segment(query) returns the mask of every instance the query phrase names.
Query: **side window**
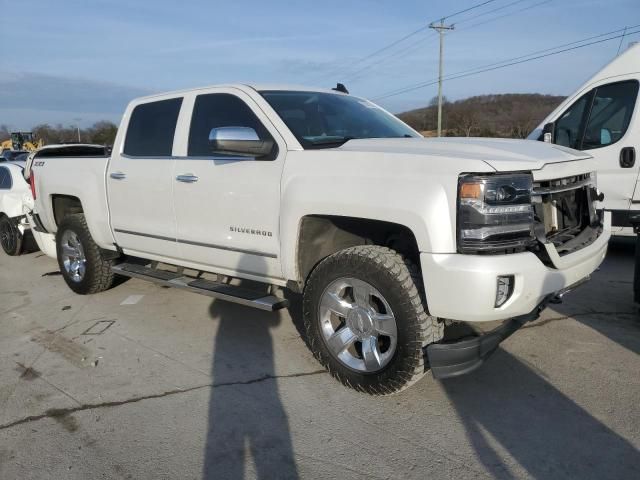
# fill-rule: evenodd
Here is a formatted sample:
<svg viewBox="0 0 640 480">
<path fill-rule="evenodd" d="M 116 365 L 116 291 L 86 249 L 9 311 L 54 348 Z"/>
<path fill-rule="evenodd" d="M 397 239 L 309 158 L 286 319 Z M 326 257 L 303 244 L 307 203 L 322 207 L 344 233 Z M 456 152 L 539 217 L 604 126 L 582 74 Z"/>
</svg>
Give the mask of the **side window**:
<svg viewBox="0 0 640 480">
<path fill-rule="evenodd" d="M 570 107 L 565 112 L 556 122 L 555 129 L 555 138 L 554 143 L 575 149 L 579 149 L 581 145 L 581 133 L 584 118 L 591 100 L 594 91 L 591 91 L 580 98 Z"/>
<path fill-rule="evenodd" d="M 234 95 L 221 93 L 200 95 L 196 97 L 190 128 L 188 151 L 189 156 L 213 156 L 209 144 L 209 134 L 212 128 L 227 127 L 248 127 L 254 129 L 261 140 L 273 140 L 271 135 L 248 105 L 242 100 Z M 274 149 L 270 155 L 263 159 L 267 160 L 273 160 L 277 154 L 277 148 L 274 142 Z"/>
<path fill-rule="evenodd" d="M 590 114 L 586 126 L 582 145 L 582 149 L 594 149 L 615 143 L 621 139 L 627 131 L 634 109 L 638 93 L 639 84 L 636 80 L 616 83 L 598 87 L 594 96 Z"/>
<path fill-rule="evenodd" d="M 10 171 L 5 167 L 0 167 L 0 190 L 8 190 L 12 188 L 12 180 Z"/>
<path fill-rule="evenodd" d="M 182 102 L 182 97 L 143 104 L 136 106 L 132 112 L 127 131 L 123 153 L 132 156 L 152 156 L 156 157 L 171 156 L 174 137 L 178 116 Z"/>
</svg>

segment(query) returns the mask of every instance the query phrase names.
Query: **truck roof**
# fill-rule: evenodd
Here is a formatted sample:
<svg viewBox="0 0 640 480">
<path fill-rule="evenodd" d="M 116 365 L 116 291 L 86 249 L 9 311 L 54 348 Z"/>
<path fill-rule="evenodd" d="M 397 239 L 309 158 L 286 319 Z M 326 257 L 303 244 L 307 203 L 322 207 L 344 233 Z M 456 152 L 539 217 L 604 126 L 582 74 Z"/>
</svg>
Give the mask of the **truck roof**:
<svg viewBox="0 0 640 480">
<path fill-rule="evenodd" d="M 205 86 L 165 92 L 161 92 L 137 98 L 136 100 L 141 100 L 174 95 L 184 94 L 212 88 L 236 88 L 242 90 L 251 89 L 257 91 L 267 91 L 271 90 L 286 91 L 307 91 L 345 95 L 344 93 L 328 88 L 322 88 L 299 85 L 291 84 L 279 84 L 257 83 L 230 83 L 228 84 L 216 84 Z"/>
</svg>

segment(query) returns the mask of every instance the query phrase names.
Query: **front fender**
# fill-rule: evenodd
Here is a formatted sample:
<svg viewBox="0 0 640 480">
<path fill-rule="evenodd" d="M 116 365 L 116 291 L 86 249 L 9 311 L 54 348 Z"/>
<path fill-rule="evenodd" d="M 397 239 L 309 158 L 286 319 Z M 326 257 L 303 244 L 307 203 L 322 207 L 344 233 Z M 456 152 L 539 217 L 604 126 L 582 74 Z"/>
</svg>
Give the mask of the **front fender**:
<svg viewBox="0 0 640 480">
<path fill-rule="evenodd" d="M 383 221 L 402 225 L 413 231 L 420 252 L 454 253 L 456 248 L 456 220 L 457 175 L 437 166 L 426 164 L 414 158 L 409 162 L 402 162 L 401 155 L 389 155 L 374 162 L 362 155 L 339 158 L 346 156 L 333 151 L 334 155 L 319 155 L 315 152 L 290 152 L 283 175 L 281 221 L 281 240 L 283 271 L 285 279 L 298 280 L 297 249 L 301 219 L 308 215 L 323 215 L 344 216 Z"/>
</svg>

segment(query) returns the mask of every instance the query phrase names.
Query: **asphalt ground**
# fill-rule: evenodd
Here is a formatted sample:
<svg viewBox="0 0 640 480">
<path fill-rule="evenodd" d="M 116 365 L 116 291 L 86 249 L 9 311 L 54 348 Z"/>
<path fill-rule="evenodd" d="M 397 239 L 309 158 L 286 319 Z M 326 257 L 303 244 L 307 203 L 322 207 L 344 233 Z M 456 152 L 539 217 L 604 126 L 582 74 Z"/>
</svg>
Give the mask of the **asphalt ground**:
<svg viewBox="0 0 640 480">
<path fill-rule="evenodd" d="M 15 258 L 0 254 L 0 479 L 198 479 L 203 478 L 422 479 L 513 478 L 640 479 L 640 316 L 632 298 L 633 242 L 614 242 L 604 264 L 588 283 L 509 338 L 482 368 L 470 375 L 440 382 L 428 375 L 404 393 L 387 397 L 372 397 L 347 390 L 322 370 L 307 349 L 299 332 L 300 314 L 296 301 L 290 312 L 267 313 L 132 279 L 105 293 L 92 296 L 75 296 L 57 273 L 57 263 L 38 252 Z"/>
</svg>

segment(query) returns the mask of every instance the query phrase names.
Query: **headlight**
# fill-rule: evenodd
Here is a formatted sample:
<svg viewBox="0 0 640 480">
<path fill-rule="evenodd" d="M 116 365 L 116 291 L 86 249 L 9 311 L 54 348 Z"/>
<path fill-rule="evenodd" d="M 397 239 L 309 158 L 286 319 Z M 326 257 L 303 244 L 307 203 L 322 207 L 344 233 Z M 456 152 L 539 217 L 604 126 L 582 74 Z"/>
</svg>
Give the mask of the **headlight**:
<svg viewBox="0 0 640 480">
<path fill-rule="evenodd" d="M 531 203 L 532 179 L 531 174 L 498 174 L 496 175 L 464 175 L 459 178 L 458 195 L 458 251 L 462 253 L 495 252 L 513 249 L 523 249 L 535 241 L 534 230 L 534 211 Z"/>
</svg>

